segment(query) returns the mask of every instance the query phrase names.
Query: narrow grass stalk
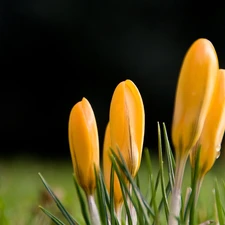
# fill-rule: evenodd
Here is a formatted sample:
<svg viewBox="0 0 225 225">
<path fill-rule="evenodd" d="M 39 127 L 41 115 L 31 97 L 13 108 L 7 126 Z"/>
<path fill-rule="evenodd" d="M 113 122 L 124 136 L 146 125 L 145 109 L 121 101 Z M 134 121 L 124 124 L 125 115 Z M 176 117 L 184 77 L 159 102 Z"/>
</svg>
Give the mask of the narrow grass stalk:
<svg viewBox="0 0 225 225">
<path fill-rule="evenodd" d="M 149 149 L 145 148 L 144 150 L 145 156 L 146 161 L 149 172 L 150 185 L 151 195 L 152 196 L 149 203 L 150 207 L 153 207 L 155 216 L 155 221 L 158 221 L 158 212 L 156 200 L 156 193 L 157 187 L 155 188 L 153 176 L 152 163 L 150 155 Z"/>
<path fill-rule="evenodd" d="M 41 206 L 38 207 L 45 213 L 45 214 L 49 216 L 49 217 L 52 221 L 53 222 L 55 223 L 53 224 L 61 225 L 65 225 L 62 221 L 55 216 L 47 210 Z"/>
<path fill-rule="evenodd" d="M 196 223 L 196 208 L 199 195 L 202 183 L 204 177 L 200 172 L 199 164 L 201 147 L 198 147 L 195 157 L 195 163 L 193 168 L 192 166 L 191 175 L 191 189 L 192 191 L 186 208 L 185 211 L 184 221 L 186 221 L 186 224 L 193 225 L 197 224 Z"/>
<path fill-rule="evenodd" d="M 139 203 L 140 208 L 139 206 L 140 211 L 137 213 L 142 213 L 144 218 L 145 219 L 147 224 L 150 224 L 150 219 L 148 215 L 148 211 L 154 219 L 154 215 L 155 216 L 152 210 L 142 195 L 136 184 L 133 179 L 127 167 L 122 155 L 121 155 L 119 151 L 119 157 L 117 156 L 113 150 L 112 149 L 112 153 L 115 159 L 112 158 L 112 160 L 116 166 L 115 162 L 119 164 L 118 165 L 125 175 L 132 186 L 134 195 L 135 195 Z M 118 171 L 118 170 L 119 169 L 115 166 L 115 170 Z M 129 195 L 130 199 L 131 201 L 132 199 L 132 197 Z M 127 188 L 125 184 L 123 188 Z M 135 206 L 133 200 L 132 202 L 134 206 Z M 128 190 L 127 193 L 128 195 L 129 193 L 129 191 Z M 118 176 L 120 174 L 117 172 Z M 138 209 L 137 208 L 137 207 L 134 208 Z"/>
<path fill-rule="evenodd" d="M 200 178 L 197 178 L 196 182 L 193 187 L 192 190 L 193 190 L 192 194 L 193 192 L 193 198 L 192 202 L 193 201 L 190 211 L 190 222 L 187 224 L 194 225 L 196 224 L 196 209 L 199 196 L 201 187 L 203 181 L 203 177 L 198 177 Z"/>
<path fill-rule="evenodd" d="M 184 155 L 181 159 L 180 157 L 178 161 L 177 159 L 177 163 L 175 173 L 175 180 L 170 203 L 170 212 L 169 216 L 168 225 L 178 225 L 178 218 L 180 218 L 181 202 L 181 190 L 184 172 L 185 167 L 188 156 L 189 155 Z"/>
<path fill-rule="evenodd" d="M 87 199 L 90 215 L 92 225 L 99 225 L 101 224 L 101 220 L 100 219 L 98 210 L 96 205 L 95 200 L 93 195 L 87 195 Z"/>
<path fill-rule="evenodd" d="M 221 225 L 225 224 L 225 216 L 222 202 L 221 198 L 221 194 L 219 190 L 219 187 L 217 179 L 215 179 L 215 194 L 216 210 L 218 219 L 217 219 L 220 225 Z"/>
<path fill-rule="evenodd" d="M 103 224 L 108 225 L 109 225 L 109 220 L 107 210 L 107 195 L 106 197 L 103 183 L 103 177 L 101 172 L 100 170 L 98 174 L 95 168 L 96 184 L 97 198 L 98 202 L 100 217 Z"/>
<path fill-rule="evenodd" d="M 55 202 L 57 206 L 70 225 L 73 225 L 78 224 L 76 220 L 70 215 L 63 205 L 54 193 L 50 187 L 47 183 L 44 178 L 41 174 L 42 173 L 38 173 L 41 179 L 41 180 L 46 188 L 48 192 L 51 196 Z M 50 216 L 50 214 L 46 214 L 49 216 Z M 45 210 L 44 212 L 46 212 Z"/>
<path fill-rule="evenodd" d="M 159 156 L 160 168 L 160 172 L 161 184 L 162 194 L 163 200 L 165 205 L 164 206 L 166 218 L 168 221 L 169 209 L 168 202 L 166 192 L 166 190 L 164 178 L 164 170 L 163 165 L 164 161 L 163 160 L 162 149 L 161 132 L 160 125 L 161 124 L 157 123 L 158 129 L 158 146 Z"/>
</svg>

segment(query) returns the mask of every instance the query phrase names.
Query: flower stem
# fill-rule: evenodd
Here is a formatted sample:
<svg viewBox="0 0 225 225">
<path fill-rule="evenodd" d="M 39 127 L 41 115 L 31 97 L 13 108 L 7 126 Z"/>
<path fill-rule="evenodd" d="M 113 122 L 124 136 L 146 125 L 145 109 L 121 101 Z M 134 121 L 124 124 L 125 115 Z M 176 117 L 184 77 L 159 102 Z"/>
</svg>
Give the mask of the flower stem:
<svg viewBox="0 0 225 225">
<path fill-rule="evenodd" d="M 122 210 L 122 204 L 120 205 L 115 209 L 115 213 L 119 222 L 119 224 L 121 224 L 121 220 Z"/>
<path fill-rule="evenodd" d="M 188 156 L 189 155 L 185 155 L 181 158 L 178 158 L 176 167 L 175 176 L 175 180 L 170 203 L 170 209 L 168 225 L 178 225 L 178 221 L 177 218 L 179 218 L 181 207 L 181 190 L 184 172 L 185 167 Z"/>
<path fill-rule="evenodd" d="M 87 198 L 89 210 L 90 214 L 91 220 L 92 225 L 100 225 L 101 223 L 98 210 L 96 205 L 95 200 L 93 195 L 87 195 Z"/>
</svg>

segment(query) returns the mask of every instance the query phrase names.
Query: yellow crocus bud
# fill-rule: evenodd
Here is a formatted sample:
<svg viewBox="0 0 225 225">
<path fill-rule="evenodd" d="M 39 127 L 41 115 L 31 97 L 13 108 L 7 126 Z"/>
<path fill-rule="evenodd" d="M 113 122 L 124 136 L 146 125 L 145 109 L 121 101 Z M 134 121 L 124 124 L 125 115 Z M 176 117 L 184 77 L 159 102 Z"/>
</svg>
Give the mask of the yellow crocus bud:
<svg viewBox="0 0 225 225">
<path fill-rule="evenodd" d="M 225 70 L 220 69 L 218 73 L 217 83 L 216 84 L 210 106 L 203 128 L 202 132 L 196 147 L 191 151 L 190 158 L 191 164 L 193 168 L 195 164 L 196 155 L 196 151 L 200 146 L 199 164 L 199 168 L 200 176 L 204 176 L 212 167 L 216 159 L 219 157 L 220 153 L 221 144 L 223 137 L 225 129 Z"/>
<path fill-rule="evenodd" d="M 178 81 L 176 93 L 172 126 L 172 139 L 175 150 L 176 162 L 175 180 L 170 203 L 170 213 L 168 223 L 168 225 L 178 225 L 177 217 L 179 217 L 181 206 L 181 190 L 185 166 L 189 154 L 191 150 L 196 144 L 201 134 L 206 117 L 210 104 L 216 82 L 219 68 L 217 54 L 212 44 L 208 39 L 200 38 L 193 43 L 185 55 L 182 65 Z"/>
<path fill-rule="evenodd" d="M 110 127 L 109 123 L 108 123 L 106 128 L 104 140 L 103 149 L 103 171 L 105 183 L 108 191 L 109 194 L 110 192 L 110 186 L 111 168 L 112 164 L 110 156 L 111 154 L 111 144 Z M 120 211 L 120 207 L 123 201 L 122 191 L 121 190 L 120 183 L 116 174 L 116 172 L 114 172 L 114 198 L 115 212 Z"/>
<path fill-rule="evenodd" d="M 109 118 L 110 124 L 111 144 L 112 148 L 116 153 L 119 149 L 132 176 L 135 176 L 138 170 L 140 165 L 142 152 L 144 135 L 145 117 L 143 102 L 140 94 L 138 89 L 134 83 L 130 80 L 125 80 L 117 85 L 112 97 L 110 108 L 110 113 Z"/>
<path fill-rule="evenodd" d="M 206 39 L 200 38 L 193 43 L 189 49 L 184 59 L 181 69 L 178 82 L 176 94 L 174 112 L 172 126 L 172 139 L 175 149 L 177 158 L 179 158 L 184 155 L 188 155 L 189 151 L 196 143 L 200 136 L 209 106 L 215 83 L 217 77 L 218 65 L 218 60 L 216 52 L 211 42 Z"/>
<path fill-rule="evenodd" d="M 74 105 L 71 111 L 69 118 L 68 134 L 69 138 L 69 144 L 71 155 L 73 165 L 75 174 L 80 185 L 86 193 L 88 195 L 92 195 L 96 187 L 95 170 L 94 168 L 99 169 L 99 144 L 98 133 L 95 116 L 91 106 L 87 99 L 83 98 L 81 101 Z"/>
</svg>

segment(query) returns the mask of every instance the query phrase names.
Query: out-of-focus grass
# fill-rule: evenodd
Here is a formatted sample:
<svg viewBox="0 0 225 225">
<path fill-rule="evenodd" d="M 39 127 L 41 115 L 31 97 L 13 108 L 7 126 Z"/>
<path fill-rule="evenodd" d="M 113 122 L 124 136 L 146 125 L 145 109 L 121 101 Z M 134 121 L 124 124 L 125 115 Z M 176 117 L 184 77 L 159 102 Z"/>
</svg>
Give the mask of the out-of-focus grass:
<svg viewBox="0 0 225 225">
<path fill-rule="evenodd" d="M 59 211 L 54 204 L 51 204 L 51 201 L 46 194 L 45 189 L 38 175 L 38 171 L 42 174 L 50 186 L 71 214 L 79 221 L 83 221 L 80 211 L 80 206 L 75 191 L 72 175 L 73 171 L 70 159 L 62 161 L 58 160 L 50 161 L 44 161 L 22 157 L 17 159 L 0 160 L 0 225 L 11 225 L 15 224 L 20 225 L 49 225 L 50 221 L 46 215 L 38 208 L 38 205 L 42 205 L 54 214 L 60 217 Z M 223 159 L 220 159 L 213 168 L 207 175 L 203 183 L 200 195 L 198 211 L 203 220 L 209 219 L 213 216 L 214 210 L 212 189 L 213 191 L 215 177 L 217 177 L 220 184 L 222 180 L 224 168 Z M 139 174 L 142 192 L 145 194 L 148 186 L 148 171 L 145 166 L 143 159 Z M 185 192 L 185 188 L 190 184 L 190 168 L 188 163 L 184 178 L 183 189 L 183 193 Z M 153 162 L 155 177 L 158 169 L 158 160 L 154 158 Z M 158 195 L 159 197 L 161 190 L 159 186 Z"/>
<path fill-rule="evenodd" d="M 19 225 L 34 224 L 40 224 L 33 219 L 43 215 L 47 222 L 49 222 L 48 219 L 38 207 L 38 205 L 46 204 L 46 208 L 50 208 L 55 212 L 59 210 L 51 206 L 51 202 L 45 192 L 45 189 L 38 175 L 38 171 L 42 174 L 52 188 L 68 209 L 69 212 L 79 218 L 80 217 L 80 207 L 76 199 L 77 199 L 73 182 L 72 174 L 73 172 L 71 162 L 70 160 L 66 161 L 61 161 L 57 160 L 53 161 L 44 161 L 27 158 L 21 157 L 23 158 L 8 159 L 0 162 L 0 211 L 0 220 L 2 213 L 2 218 L 5 217 L 5 224 L 0 224 L 3 225 L 7 224 L 8 225 L 15 224 Z"/>
</svg>

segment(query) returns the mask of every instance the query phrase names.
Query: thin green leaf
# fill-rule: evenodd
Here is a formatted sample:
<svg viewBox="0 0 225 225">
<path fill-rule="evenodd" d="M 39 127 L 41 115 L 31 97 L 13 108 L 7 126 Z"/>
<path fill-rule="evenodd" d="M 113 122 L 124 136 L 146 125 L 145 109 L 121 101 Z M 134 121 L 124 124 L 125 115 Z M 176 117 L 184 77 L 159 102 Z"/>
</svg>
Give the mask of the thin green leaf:
<svg viewBox="0 0 225 225">
<path fill-rule="evenodd" d="M 147 149 L 149 148 L 145 148 L 144 150 L 146 162 L 148 167 L 150 179 L 150 183 L 151 195 L 152 197 L 150 202 L 150 206 L 153 206 L 155 216 L 157 219 L 158 209 L 157 211 L 156 195 L 156 190 L 158 189 L 155 189 L 153 174 L 152 165 L 150 154 L 149 150 Z"/>
<path fill-rule="evenodd" d="M 41 180 L 49 193 L 52 197 L 58 207 L 62 213 L 69 223 L 71 225 L 73 225 L 78 224 L 76 220 L 69 214 L 60 201 L 51 189 L 41 174 L 42 173 L 38 173 L 41 179 Z"/>
<path fill-rule="evenodd" d="M 168 138 L 166 127 L 164 122 L 163 124 L 163 127 L 164 139 L 166 152 L 168 167 L 169 183 L 170 181 L 171 190 L 172 190 L 174 183 L 174 174 L 175 162 L 172 152 Z"/>
<path fill-rule="evenodd" d="M 144 224 L 144 220 L 142 214 L 140 213 L 136 213 L 139 215 L 137 215 L 139 223 L 140 224 Z M 138 189 L 141 190 L 140 182 L 139 173 L 137 173 L 136 177 L 136 181 Z M 139 207 L 140 208 L 141 207 L 138 201 Z"/>
<path fill-rule="evenodd" d="M 111 166 L 110 181 L 110 209 L 111 221 L 111 225 L 115 225 L 115 221 L 114 210 L 114 168 L 115 167 Z"/>
<path fill-rule="evenodd" d="M 161 176 L 161 174 L 160 169 L 157 174 L 156 181 L 155 182 L 155 186 L 153 190 L 153 194 L 152 199 L 150 203 L 151 206 L 153 202 L 153 199 L 155 199 L 157 190 L 158 190 L 159 185 Z"/>
<path fill-rule="evenodd" d="M 216 206 L 219 222 L 219 224 L 225 224 L 224 214 L 223 212 L 223 208 L 221 200 L 221 196 L 220 195 L 218 183 L 217 179 L 215 179 L 215 194 Z"/>
<path fill-rule="evenodd" d="M 124 204 L 127 217 L 128 221 L 128 225 L 132 225 L 132 220 L 130 210 L 128 205 L 128 201 L 127 196 L 124 189 L 126 188 L 123 188 L 127 185 L 121 185 L 121 189 L 124 201 Z"/>
<path fill-rule="evenodd" d="M 108 209 L 110 209 L 110 198 L 106 187 L 102 173 L 103 172 L 99 173 L 100 183 L 102 187 L 102 191 L 103 190 L 106 203 Z"/>
<path fill-rule="evenodd" d="M 55 224 L 60 225 L 65 225 L 65 224 L 50 212 L 41 206 L 38 207 L 52 220 Z"/>
<path fill-rule="evenodd" d="M 97 195 L 97 197 L 99 205 L 99 211 L 102 223 L 107 225 L 109 224 L 108 219 L 107 209 L 107 205 L 105 196 L 103 188 L 101 182 L 101 178 L 102 178 L 100 174 L 101 174 L 101 171 L 99 171 L 99 175 L 96 170 L 95 168 L 96 185 Z"/>
<path fill-rule="evenodd" d="M 115 158 L 116 162 L 127 178 L 130 183 L 131 183 L 133 191 L 134 191 L 134 195 L 135 195 L 138 201 L 140 201 L 141 209 L 142 212 L 144 217 L 148 224 L 150 223 L 149 220 L 148 214 L 146 210 L 148 210 L 153 217 L 154 217 L 154 214 L 152 210 L 142 195 L 135 183 L 132 176 L 127 168 L 127 167 L 122 155 L 121 155 L 120 151 L 118 151 L 120 158 L 116 155 L 116 154 L 112 149 L 112 153 Z"/>
<path fill-rule="evenodd" d="M 161 177 L 160 175 L 161 179 L 161 184 L 162 192 L 165 208 L 165 214 L 168 221 L 169 211 L 168 200 L 167 198 L 165 185 L 164 176 L 163 161 L 162 150 L 161 133 L 160 127 L 159 123 L 157 123 L 158 131 L 158 142 L 159 158 L 160 167 Z"/>
<path fill-rule="evenodd" d="M 74 175 L 73 178 L 75 186 L 79 200 L 81 207 L 81 211 L 85 221 L 87 225 L 91 225 L 91 224 L 88 211 L 86 203 L 86 201 L 85 197 L 82 193 L 81 187 L 79 185 Z"/>
<path fill-rule="evenodd" d="M 187 221 L 187 220 L 191 221 L 188 223 L 191 225 L 195 225 L 196 223 L 196 207 L 199 193 L 200 189 L 200 185 L 202 180 L 200 179 L 199 168 L 199 163 L 201 147 L 199 147 L 196 151 L 196 155 L 195 166 L 192 168 L 191 173 L 191 178 L 192 176 L 191 183 L 191 187 L 192 191 L 189 199 L 187 204 L 186 205 L 186 209 L 183 209 L 184 215 L 183 221 Z M 188 218 L 189 216 L 189 220 Z"/>
<path fill-rule="evenodd" d="M 135 208 L 137 210 L 138 208 L 133 199 L 125 181 L 123 176 L 122 176 L 120 171 L 113 156 L 111 157 L 112 163 L 113 171 L 115 171 L 117 175 L 118 179 L 119 180 L 122 193 L 124 201 L 124 204 L 128 219 L 128 223 L 132 222 L 131 216 L 128 205 L 126 198 L 127 200 L 127 196 L 128 196 Z"/>
<path fill-rule="evenodd" d="M 162 197 L 158 208 L 158 212 L 160 212 L 161 211 L 163 206 L 164 206 L 164 199 L 162 195 Z M 169 180 L 166 187 L 166 195 L 168 196 L 171 191 L 171 188 Z"/>
<path fill-rule="evenodd" d="M 139 190 L 141 189 L 140 185 L 140 181 L 139 174 L 137 172 L 136 179 L 136 183 Z"/>
</svg>

